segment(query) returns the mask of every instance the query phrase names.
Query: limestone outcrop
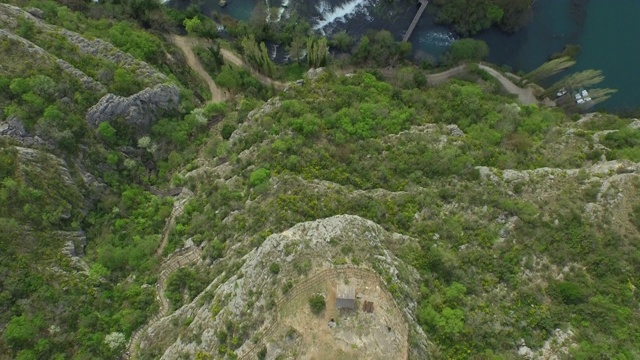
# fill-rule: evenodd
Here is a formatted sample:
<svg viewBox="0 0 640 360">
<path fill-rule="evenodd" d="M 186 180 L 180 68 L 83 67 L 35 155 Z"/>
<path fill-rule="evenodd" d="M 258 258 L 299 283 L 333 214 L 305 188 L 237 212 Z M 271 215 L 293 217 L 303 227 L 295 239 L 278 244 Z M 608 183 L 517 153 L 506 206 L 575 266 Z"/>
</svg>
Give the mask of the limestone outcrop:
<svg viewBox="0 0 640 360">
<path fill-rule="evenodd" d="M 124 118 L 127 124 L 134 126 L 142 132 L 148 131 L 158 118 L 162 112 L 169 111 L 177 109 L 179 102 L 179 89 L 174 85 L 169 85 L 161 84 L 152 88 L 148 88 L 138 93 L 128 97 L 124 97 L 112 94 L 108 94 L 103 97 L 92 107 L 88 111 L 86 115 L 86 119 L 90 126 L 96 127 L 102 122 L 107 121 L 111 121 L 119 117 Z"/>
<path fill-rule="evenodd" d="M 42 146 L 51 147 L 53 146 L 42 139 L 27 132 L 21 120 L 15 116 L 11 116 L 4 122 L 0 122 L 0 138 L 9 138 L 14 140 L 22 146 L 29 147 L 37 147 Z"/>
<path fill-rule="evenodd" d="M 277 309 L 268 305 L 275 300 L 272 289 L 280 288 L 288 282 L 302 284 L 307 277 L 299 275 L 297 268 L 304 259 L 312 259 L 309 265 L 312 274 L 330 269 L 340 269 L 345 266 L 335 264 L 336 259 L 344 257 L 335 242 L 351 247 L 362 261 L 359 267 L 377 269 L 401 288 L 401 293 L 408 294 L 418 288 L 419 276 L 415 270 L 391 254 L 387 248 L 396 247 L 415 246 L 415 240 L 405 236 L 388 232 L 375 223 L 356 216 L 341 215 L 298 224 L 286 231 L 269 236 L 260 247 L 255 249 L 243 257 L 240 269 L 229 274 L 222 273 L 191 303 L 153 324 L 141 335 L 140 350 L 161 346 L 165 349 L 162 359 L 177 359 L 181 356 L 193 357 L 200 351 L 214 353 L 219 344 L 216 336 L 228 323 L 241 324 L 254 336 L 259 337 L 267 326 L 275 320 Z M 425 358 L 429 346 L 427 338 L 413 317 L 417 305 L 411 296 L 401 296 L 395 300 L 411 325 L 409 330 L 413 345 L 411 351 L 414 358 Z M 238 345 L 237 354 L 245 354 L 254 346 L 253 342 L 247 341 Z M 176 332 L 172 324 L 179 324 L 183 318 L 191 319 L 189 326 Z M 270 264 L 279 263 L 279 269 L 276 275 Z"/>
</svg>

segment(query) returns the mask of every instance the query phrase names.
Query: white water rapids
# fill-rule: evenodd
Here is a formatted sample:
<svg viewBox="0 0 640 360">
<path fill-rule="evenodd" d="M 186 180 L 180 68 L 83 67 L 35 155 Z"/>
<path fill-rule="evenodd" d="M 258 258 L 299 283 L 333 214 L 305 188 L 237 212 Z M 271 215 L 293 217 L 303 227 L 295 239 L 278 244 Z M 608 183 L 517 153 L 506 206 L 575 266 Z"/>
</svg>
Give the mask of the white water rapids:
<svg viewBox="0 0 640 360">
<path fill-rule="evenodd" d="M 319 22 L 312 27 L 317 30 L 323 29 L 326 26 L 336 21 L 343 21 L 358 12 L 363 12 L 368 16 L 366 7 L 372 0 L 351 0 L 337 6 L 333 7 L 331 5 L 327 0 L 321 0 L 316 6 L 317 11 L 321 14 L 321 18 L 317 20 Z"/>
</svg>

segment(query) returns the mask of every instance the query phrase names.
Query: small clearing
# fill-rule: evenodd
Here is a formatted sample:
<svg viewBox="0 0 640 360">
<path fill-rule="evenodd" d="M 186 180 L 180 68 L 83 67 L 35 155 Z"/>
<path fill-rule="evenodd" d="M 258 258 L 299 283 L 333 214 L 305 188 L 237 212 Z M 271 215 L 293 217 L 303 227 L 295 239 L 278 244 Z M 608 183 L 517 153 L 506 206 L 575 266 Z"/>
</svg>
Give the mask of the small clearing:
<svg viewBox="0 0 640 360">
<path fill-rule="evenodd" d="M 337 276 L 312 276 L 303 283 L 296 286 L 290 290 L 290 295 L 279 308 L 279 321 L 263 340 L 270 358 L 281 356 L 310 360 L 330 359 L 334 360 L 347 359 L 377 359 L 381 360 L 408 359 L 408 329 L 403 316 L 392 297 L 380 284 L 376 275 L 372 271 L 370 276 L 360 276 L 362 273 L 344 273 Z M 337 285 L 347 285 L 354 288 L 357 295 L 355 309 L 336 309 L 336 289 Z M 322 294 L 326 300 L 326 309 L 319 316 L 311 312 L 308 300 L 313 294 Z M 364 301 L 373 302 L 373 312 L 369 313 L 363 311 Z"/>
</svg>

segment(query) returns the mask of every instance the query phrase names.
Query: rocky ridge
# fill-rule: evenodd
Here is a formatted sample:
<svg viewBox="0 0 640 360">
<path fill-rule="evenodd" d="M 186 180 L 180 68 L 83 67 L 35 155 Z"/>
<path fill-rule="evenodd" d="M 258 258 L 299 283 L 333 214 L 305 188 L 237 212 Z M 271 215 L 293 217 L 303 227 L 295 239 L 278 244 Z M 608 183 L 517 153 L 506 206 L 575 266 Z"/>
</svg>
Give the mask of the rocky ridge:
<svg viewBox="0 0 640 360">
<path fill-rule="evenodd" d="M 96 127 L 102 122 L 107 121 L 111 121 L 116 118 L 120 117 L 124 118 L 127 123 L 143 131 L 148 131 L 162 111 L 166 111 L 175 110 L 179 104 L 179 89 L 174 85 L 168 85 L 160 84 L 152 88 L 148 88 L 138 93 L 128 97 L 124 97 L 112 94 L 108 94 L 101 98 L 97 104 L 96 104 L 87 111 L 86 120 L 91 126 Z"/>
<path fill-rule="evenodd" d="M 79 34 L 57 26 L 46 23 L 40 17 L 32 15 L 34 8 L 30 9 L 30 12 L 8 4 L 0 4 L 0 23 L 5 23 L 9 29 L 17 27 L 17 19 L 23 18 L 31 22 L 41 31 L 64 36 L 72 45 L 76 46 L 78 50 L 84 54 L 102 58 L 111 61 L 119 66 L 136 71 L 137 77 L 153 84 L 160 84 L 167 81 L 167 77 L 145 62 L 137 59 L 131 55 L 122 51 L 113 45 L 101 39 L 87 39 Z M 29 41 L 22 39 L 23 44 Z"/>
<path fill-rule="evenodd" d="M 354 216 L 343 215 L 299 224 L 281 233 L 269 236 L 260 247 L 253 250 L 242 258 L 242 266 L 232 273 L 222 273 L 192 302 L 149 328 L 147 334 L 142 334 L 141 351 L 147 348 L 161 346 L 165 349 L 162 359 L 177 359 L 183 356 L 194 357 L 198 351 L 214 353 L 219 345 L 215 335 L 230 322 L 248 327 L 250 331 L 245 340 L 235 352 L 241 355 L 254 345 L 248 339 L 258 334 L 274 320 L 276 310 L 270 305 L 278 297 L 272 289 L 278 288 L 289 280 L 294 284 L 309 275 L 300 275 L 296 270 L 304 260 L 311 263 L 312 273 L 342 266 L 335 263 L 337 259 L 343 257 L 336 243 L 353 247 L 354 253 L 363 258 L 361 266 L 373 268 L 383 277 L 400 286 L 400 295 L 395 298 L 410 324 L 411 351 L 414 358 L 425 358 L 430 345 L 424 333 L 414 320 L 416 304 L 414 291 L 418 288 L 419 277 L 416 271 L 392 255 L 386 248 L 392 244 L 396 246 L 412 246 L 413 239 L 402 235 L 389 233 L 373 222 Z M 173 325 L 188 317 L 192 320 L 186 328 L 178 329 Z M 276 275 L 269 268 L 272 263 L 280 264 Z"/>
</svg>

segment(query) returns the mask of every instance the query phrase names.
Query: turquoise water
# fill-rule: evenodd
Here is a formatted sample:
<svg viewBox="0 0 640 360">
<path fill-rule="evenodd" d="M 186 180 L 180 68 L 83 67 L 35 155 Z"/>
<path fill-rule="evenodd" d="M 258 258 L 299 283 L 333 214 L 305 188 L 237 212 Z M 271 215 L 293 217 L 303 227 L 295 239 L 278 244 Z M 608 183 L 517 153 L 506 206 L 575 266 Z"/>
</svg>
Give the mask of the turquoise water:
<svg viewBox="0 0 640 360">
<path fill-rule="evenodd" d="M 593 0 L 590 4 L 585 25 L 580 43 L 583 47 L 574 70 L 581 70 L 590 68 L 602 70 L 605 76 L 605 81 L 598 86 L 612 88 L 620 90 L 613 97 L 601 105 L 606 109 L 640 107 L 640 93 L 638 89 L 640 85 L 640 28 L 637 23 L 640 18 L 640 1 L 636 0 Z"/>
<path fill-rule="evenodd" d="M 570 0 L 538 0 L 535 14 L 530 24 L 515 34 L 510 36 L 495 30 L 488 31 L 476 37 L 486 41 L 490 48 L 490 55 L 488 60 L 494 63 L 510 65 L 514 70 L 530 71 L 548 59 L 549 55 L 562 50 L 566 44 L 577 44 L 582 47 L 576 65 L 568 71 L 577 71 L 587 69 L 598 69 L 603 71 L 605 79 L 598 87 L 618 89 L 618 93 L 614 94 L 612 98 L 597 107 L 604 109 L 620 109 L 640 106 L 640 97 L 636 89 L 640 81 L 640 72 L 637 67 L 640 62 L 640 29 L 637 24 L 640 17 L 640 0 L 590 0 L 586 6 L 586 16 L 581 16 L 571 11 Z"/>
<path fill-rule="evenodd" d="M 228 0 L 227 4 L 223 9 L 219 5 L 219 0 L 206 0 L 203 7 L 209 11 L 204 13 L 210 13 L 210 11 L 216 11 L 216 12 L 228 15 L 236 19 L 244 21 L 249 21 L 251 18 L 253 10 L 256 5 L 257 0 Z"/>
</svg>

